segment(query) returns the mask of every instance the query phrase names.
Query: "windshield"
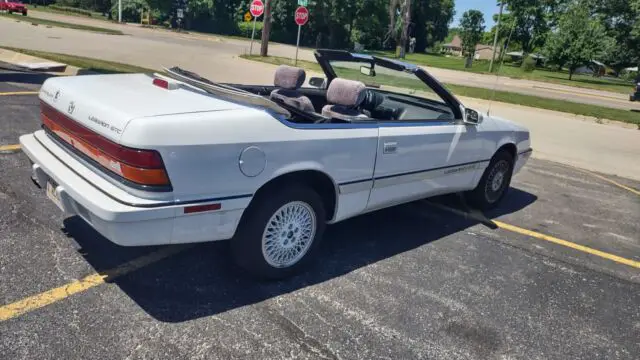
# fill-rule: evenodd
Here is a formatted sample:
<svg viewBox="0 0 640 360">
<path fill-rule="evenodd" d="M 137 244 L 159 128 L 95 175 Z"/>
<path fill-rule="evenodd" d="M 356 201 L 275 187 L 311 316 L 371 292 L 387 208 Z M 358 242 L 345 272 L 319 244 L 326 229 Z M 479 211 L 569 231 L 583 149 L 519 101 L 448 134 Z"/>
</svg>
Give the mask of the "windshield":
<svg viewBox="0 0 640 360">
<path fill-rule="evenodd" d="M 371 68 L 371 64 L 367 62 L 339 61 L 328 61 L 338 77 L 347 79 L 360 81 L 364 83 L 368 86 L 400 94 L 412 95 L 432 100 L 446 106 L 446 102 L 411 71 L 400 71 L 388 68 L 376 63 L 370 75 L 364 74 L 361 70 L 366 71 L 367 68 Z"/>
</svg>

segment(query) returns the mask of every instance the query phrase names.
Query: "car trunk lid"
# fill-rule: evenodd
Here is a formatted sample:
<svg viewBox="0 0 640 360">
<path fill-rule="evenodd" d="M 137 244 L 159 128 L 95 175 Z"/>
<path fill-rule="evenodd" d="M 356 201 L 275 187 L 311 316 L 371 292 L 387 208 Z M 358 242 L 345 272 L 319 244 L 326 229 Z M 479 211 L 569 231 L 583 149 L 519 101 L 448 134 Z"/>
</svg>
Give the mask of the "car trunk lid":
<svg viewBox="0 0 640 360">
<path fill-rule="evenodd" d="M 128 123 L 131 119 L 166 115 L 216 111 L 240 109 L 242 105 L 214 97 L 200 90 L 185 86 L 179 86 L 172 89 L 167 89 L 153 84 L 154 77 L 146 74 L 116 74 L 112 75 L 92 75 L 50 78 L 42 85 L 39 96 L 42 101 L 60 113 L 102 136 L 118 143 Z"/>
</svg>

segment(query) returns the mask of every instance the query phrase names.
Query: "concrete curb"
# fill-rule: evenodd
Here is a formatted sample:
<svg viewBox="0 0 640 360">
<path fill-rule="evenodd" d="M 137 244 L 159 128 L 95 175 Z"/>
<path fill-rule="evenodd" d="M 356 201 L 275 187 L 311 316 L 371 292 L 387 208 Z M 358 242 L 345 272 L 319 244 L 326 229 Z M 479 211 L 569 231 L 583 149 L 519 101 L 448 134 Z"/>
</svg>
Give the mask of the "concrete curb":
<svg viewBox="0 0 640 360">
<path fill-rule="evenodd" d="M 0 62 L 4 62 L 16 67 L 16 68 L 31 72 L 43 73 L 47 74 L 63 76 L 70 76 L 77 75 L 80 73 L 87 73 L 84 69 L 57 62 L 13 51 L 5 49 L 0 49 Z M 43 63 L 64 65 L 64 71 L 38 71 L 25 66 L 25 64 L 43 64 Z"/>
</svg>

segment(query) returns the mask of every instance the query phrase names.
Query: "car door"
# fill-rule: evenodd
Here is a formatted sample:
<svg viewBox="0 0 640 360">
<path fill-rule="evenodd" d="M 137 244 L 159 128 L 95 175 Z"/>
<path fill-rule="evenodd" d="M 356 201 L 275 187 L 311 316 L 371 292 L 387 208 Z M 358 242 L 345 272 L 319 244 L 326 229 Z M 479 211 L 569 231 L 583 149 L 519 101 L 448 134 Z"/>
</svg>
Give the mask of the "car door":
<svg viewBox="0 0 640 360">
<path fill-rule="evenodd" d="M 483 161 L 482 141 L 477 134 L 477 126 L 466 124 L 452 118 L 446 120 L 438 119 L 408 119 L 380 123 L 378 147 L 374 172 L 374 183 L 367 208 L 373 210 L 431 196 L 471 189 Z"/>
</svg>

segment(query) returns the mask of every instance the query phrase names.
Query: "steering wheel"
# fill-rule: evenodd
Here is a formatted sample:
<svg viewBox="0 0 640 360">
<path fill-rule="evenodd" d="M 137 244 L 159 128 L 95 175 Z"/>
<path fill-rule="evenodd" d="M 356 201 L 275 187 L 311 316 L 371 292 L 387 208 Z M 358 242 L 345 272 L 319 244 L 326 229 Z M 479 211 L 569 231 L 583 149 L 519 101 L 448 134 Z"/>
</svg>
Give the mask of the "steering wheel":
<svg viewBox="0 0 640 360">
<path fill-rule="evenodd" d="M 366 110 L 371 112 L 377 108 L 384 100 L 384 96 L 370 89 L 366 89 L 365 92 L 364 99 L 359 106 L 359 110 Z"/>
</svg>

